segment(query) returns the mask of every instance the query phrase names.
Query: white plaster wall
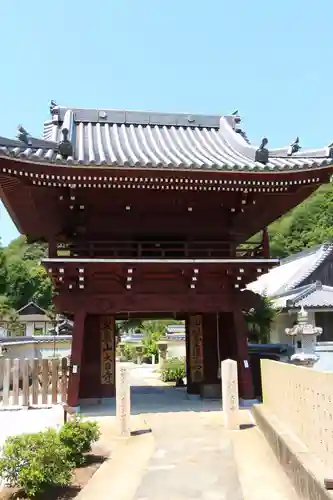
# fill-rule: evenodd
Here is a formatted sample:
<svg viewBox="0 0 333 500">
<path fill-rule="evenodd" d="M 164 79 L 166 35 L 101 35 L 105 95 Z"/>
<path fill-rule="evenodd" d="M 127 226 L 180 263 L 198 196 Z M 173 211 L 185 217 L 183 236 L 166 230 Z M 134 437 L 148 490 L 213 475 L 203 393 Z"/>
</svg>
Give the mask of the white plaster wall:
<svg viewBox="0 0 333 500">
<path fill-rule="evenodd" d="M 24 323 L 25 327 L 25 336 L 33 336 L 34 334 L 34 323 Z"/>
<path fill-rule="evenodd" d="M 35 328 L 40 328 L 42 329 L 42 333 L 40 333 L 44 335 L 47 334 L 48 329 L 52 328 L 52 323 L 48 322 L 49 323 L 38 321 L 23 321 L 22 322 L 25 326 L 25 335 L 27 336 L 31 336 L 35 335 Z"/>
<path fill-rule="evenodd" d="M 2 326 L 0 326 L 0 337 L 7 337 L 7 331 L 6 327 Z"/>
<path fill-rule="evenodd" d="M 8 350 L 7 351 L 3 353 L 4 358 L 17 359 L 26 359 L 24 358 L 32 359 L 36 357 L 36 352 L 35 345 L 33 344 L 29 344 L 21 345 L 23 344 L 19 345 L 15 345 L 7 346 L 3 347 Z"/>
<path fill-rule="evenodd" d="M 55 347 L 52 343 L 45 343 L 41 342 L 43 343 L 19 344 L 18 345 L 14 344 L 9 346 L 4 346 L 8 351 L 3 353 L 3 358 L 18 359 L 22 359 L 29 358 L 27 359 L 40 358 L 65 357 L 69 355 L 71 351 L 71 346 L 70 342 L 55 343 Z"/>
<path fill-rule="evenodd" d="M 185 341 L 175 341 L 173 342 L 168 342 L 168 346 L 167 357 L 170 358 L 181 358 L 186 356 L 186 350 Z"/>
<path fill-rule="evenodd" d="M 270 343 L 282 343 L 292 345 L 292 337 L 285 335 L 285 329 L 292 327 L 297 318 L 296 313 L 289 314 L 287 313 L 280 313 L 273 323 L 270 336 Z"/>
</svg>

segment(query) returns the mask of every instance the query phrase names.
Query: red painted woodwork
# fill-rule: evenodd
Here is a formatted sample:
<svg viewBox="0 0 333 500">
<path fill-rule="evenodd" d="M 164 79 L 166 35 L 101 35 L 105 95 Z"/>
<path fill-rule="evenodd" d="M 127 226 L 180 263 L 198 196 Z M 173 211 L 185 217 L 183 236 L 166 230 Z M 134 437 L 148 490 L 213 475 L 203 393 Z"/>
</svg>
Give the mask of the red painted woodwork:
<svg viewBox="0 0 333 500">
<path fill-rule="evenodd" d="M 246 323 L 244 317 L 240 308 L 235 308 L 233 313 L 234 325 L 234 338 L 235 352 L 237 352 L 238 369 L 239 395 L 244 399 L 254 399 L 254 389 L 251 369 L 249 363 L 248 343 L 247 339 L 248 333 Z"/>
<path fill-rule="evenodd" d="M 82 361 L 82 354 L 84 347 L 84 338 L 86 314 L 84 309 L 77 310 L 74 316 L 74 325 L 72 339 L 72 346 L 70 367 L 70 371 L 67 402 L 69 406 L 77 406 L 79 397 L 80 379 L 83 366 Z M 77 366 L 77 371 L 73 374 L 73 366 Z"/>
<path fill-rule="evenodd" d="M 189 314 L 186 319 L 186 351 L 187 359 L 186 357 L 187 373 L 187 389 L 190 394 L 200 394 L 200 387 L 204 380 L 204 363 L 203 340 L 203 318 L 202 314 Z"/>
<path fill-rule="evenodd" d="M 263 233 L 263 239 L 262 243 L 263 247 L 263 255 L 265 258 L 269 258 L 270 253 L 269 244 L 269 236 L 267 228 L 264 228 Z"/>
<path fill-rule="evenodd" d="M 188 292 L 185 294 L 180 293 L 164 295 L 163 293 L 157 294 L 137 294 L 136 292 L 129 294 L 124 293 L 121 295 L 85 296 L 84 293 L 81 298 L 69 293 L 55 297 L 55 302 L 57 309 L 70 313 L 80 307 L 86 308 L 89 314 L 115 314 L 118 316 L 124 315 L 134 317 L 140 313 L 147 315 L 150 313 L 163 313 L 163 317 L 173 317 L 175 313 L 178 316 L 189 312 L 194 313 L 200 309 L 200 312 L 214 312 L 217 310 L 228 312 L 233 310 L 234 306 L 233 301 L 229 294 L 200 294 Z"/>
<path fill-rule="evenodd" d="M 54 165 L 21 162 L 13 159 L 0 158 L 0 166 L 6 168 L 6 174 L 1 175 L 0 182 L 5 203 L 13 219 L 18 221 L 20 229 L 32 238 L 51 237 L 59 236 L 76 211 L 82 211 L 83 226 L 91 236 L 97 229 L 105 236 L 116 231 L 122 234 L 140 231 L 176 230 L 183 237 L 184 233 L 205 234 L 206 238 L 217 236 L 226 230 L 245 234 L 238 241 L 244 241 L 303 200 L 321 184 L 328 181 L 333 167 L 320 168 L 310 173 L 305 170 L 289 172 L 247 172 L 179 171 L 106 168 L 98 168 L 98 176 L 95 167 L 61 167 Z M 194 211 L 186 212 L 190 206 Z M 73 230 L 67 233 L 73 237 Z M 130 211 L 125 210 L 128 203 Z M 118 200 L 113 204 L 112 199 Z"/>
<path fill-rule="evenodd" d="M 226 359 L 234 359 L 238 361 L 239 381 L 239 393 L 241 398 L 248 399 L 253 399 L 253 388 L 252 377 L 250 368 L 245 369 L 244 360 L 248 361 L 247 346 L 247 333 L 244 321 L 238 317 L 238 312 L 231 312 L 205 313 L 201 315 L 202 319 L 203 333 L 203 377 L 200 384 L 193 382 L 190 367 L 191 361 L 190 352 L 191 338 L 189 326 L 189 317 L 186 322 L 187 372 L 188 392 L 194 394 L 200 394 L 200 385 L 209 385 L 220 384 L 221 362 Z"/>
<path fill-rule="evenodd" d="M 121 258 L 125 259 L 132 258 L 146 259 L 157 258 L 163 258 L 167 259 L 176 258 L 184 258 L 189 259 L 204 258 L 208 259 L 233 257 L 243 259 L 249 258 L 249 259 L 266 257 L 264 246 L 267 240 L 260 242 L 246 242 L 235 247 L 230 238 L 227 240 L 203 241 L 175 241 L 171 240 L 165 241 L 156 239 L 155 241 L 144 241 L 126 240 L 118 241 L 114 240 L 102 241 L 85 241 L 67 244 L 58 244 L 57 252 L 57 256 L 63 256 L 75 258 L 79 257 L 84 258 Z"/>
<path fill-rule="evenodd" d="M 232 225 L 233 230 L 240 234 L 246 233 L 248 237 L 256 233 L 264 227 L 266 227 L 284 214 L 291 210 L 311 195 L 318 187 L 318 185 L 312 185 L 308 186 L 300 186 L 292 192 L 285 194 L 267 193 L 259 197 L 256 201 L 256 203 L 243 212 L 237 214 L 233 220 Z M 236 237 L 237 242 L 242 240 Z"/>
<path fill-rule="evenodd" d="M 199 384 L 193 382 L 191 376 L 190 350 L 190 330 L 189 315 L 185 315 L 185 335 L 186 357 L 186 366 L 187 388 L 187 392 L 190 394 L 198 394 L 200 393 Z"/>
<path fill-rule="evenodd" d="M 94 315 L 88 314 L 86 320 L 85 325 L 83 349 L 82 363 L 80 384 L 79 399 L 102 398 L 100 378 L 101 378 L 100 353 L 101 348 L 100 345 L 101 341 L 100 336 L 100 319 L 99 315 Z"/>
<path fill-rule="evenodd" d="M 188 320 L 186 330 L 188 390 L 199 393 L 201 383 L 219 383 L 220 360 L 230 357 L 238 361 L 240 395 L 245 398 L 253 398 L 252 376 L 247 364 L 247 335 L 242 310 L 255 306 L 256 296 L 250 292 L 240 292 L 248 284 L 276 263 L 261 258 L 269 256 L 268 234 L 264 229 L 261 241 L 248 245 L 248 239 L 305 199 L 321 184 L 329 181 L 333 166 L 314 169 L 310 172 L 305 170 L 272 172 L 268 171 L 244 172 L 239 171 L 181 170 L 78 166 L 72 167 L 22 161 L 18 159 L 0 158 L 0 195 L 18 228 L 32 240 L 40 238 L 49 243 L 49 256 L 58 259 L 44 262 L 57 290 L 55 302 L 59 311 L 74 315 L 74 324 L 71 366 L 78 365 L 78 372 L 70 374 L 68 403 L 74 407 L 80 399 L 109 397 L 114 395 L 114 380 L 104 365 L 102 378 L 102 359 L 107 363 L 114 358 L 113 345 L 101 341 L 101 331 L 104 315 L 121 318 L 155 315 L 186 317 L 193 314 L 202 319 L 201 347 L 203 372 L 201 382 L 191 380 L 190 355 L 193 351 Z M 176 262 L 176 259 L 201 259 L 191 262 Z"/>
<path fill-rule="evenodd" d="M 88 314 L 85 324 L 82 360 L 80 376 L 79 393 L 79 400 L 94 399 L 99 399 L 107 397 L 113 397 L 115 394 L 115 377 L 112 382 L 108 384 L 102 383 L 101 377 L 102 373 L 101 336 L 101 315 L 96 315 Z M 115 367 L 115 350 L 113 346 L 113 355 L 111 360 L 113 372 Z M 111 341 L 114 347 L 114 335 Z"/>
</svg>

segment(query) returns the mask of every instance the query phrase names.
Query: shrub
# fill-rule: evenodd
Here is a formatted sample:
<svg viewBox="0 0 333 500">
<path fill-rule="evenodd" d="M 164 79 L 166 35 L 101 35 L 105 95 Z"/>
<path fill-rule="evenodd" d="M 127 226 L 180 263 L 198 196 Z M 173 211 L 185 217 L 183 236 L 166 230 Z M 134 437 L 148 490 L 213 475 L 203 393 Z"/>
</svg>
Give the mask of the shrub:
<svg viewBox="0 0 333 500">
<path fill-rule="evenodd" d="M 178 380 L 182 379 L 186 376 L 186 372 L 185 359 L 183 358 L 172 358 L 165 361 L 162 368 L 161 373 L 161 379 L 165 382 L 177 382 Z"/>
<path fill-rule="evenodd" d="M 85 454 L 91 451 L 92 443 L 97 441 L 100 436 L 100 430 L 97 422 L 82 422 L 77 418 L 64 424 L 60 430 L 59 435 L 60 441 L 66 448 L 69 460 L 75 463 L 76 466 L 82 465 L 85 460 Z"/>
<path fill-rule="evenodd" d="M 124 348 L 124 357 L 126 361 L 136 361 L 137 356 L 136 354 L 135 345 L 130 343 L 125 343 Z"/>
<path fill-rule="evenodd" d="M 56 431 L 52 429 L 46 431 L 34 434 L 26 434 L 10 437 L 6 440 L 2 449 L 2 456 L 0 459 L 0 476 L 6 485 L 12 487 L 17 487 L 23 490 L 24 494 L 30 497 L 43 492 L 47 487 L 54 486 L 64 486 L 70 484 L 72 476 L 72 471 L 75 465 L 69 458 L 66 447 L 62 444 Z"/>
</svg>

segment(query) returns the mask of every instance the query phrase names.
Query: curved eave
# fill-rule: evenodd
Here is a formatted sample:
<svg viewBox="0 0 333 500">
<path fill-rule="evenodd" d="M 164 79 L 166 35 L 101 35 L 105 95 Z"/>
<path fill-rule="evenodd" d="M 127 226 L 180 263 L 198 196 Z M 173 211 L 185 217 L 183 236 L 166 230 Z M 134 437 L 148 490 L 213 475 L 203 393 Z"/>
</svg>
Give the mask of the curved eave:
<svg viewBox="0 0 333 500">
<path fill-rule="evenodd" d="M 147 122 L 140 116 L 133 116 L 139 121 L 135 123 L 131 122 L 131 117 L 117 113 L 109 117 L 114 121 L 100 122 L 97 111 L 95 116 L 86 116 L 86 112 L 81 112 L 63 108 L 61 117 L 48 125 L 43 139 L 34 138 L 20 132 L 20 139 L 16 140 L 0 137 L 0 155 L 11 158 L 63 166 L 76 166 L 100 168 L 133 168 L 152 170 L 178 170 L 232 172 L 275 172 L 308 169 L 325 166 L 331 162 L 330 148 L 306 149 L 290 154 L 290 148 L 268 150 L 249 144 L 236 129 L 229 117 L 221 117 L 218 124 L 215 117 L 197 117 L 191 126 L 183 116 L 164 117 L 160 115 L 146 116 Z M 264 161 L 259 155 L 264 154 Z"/>
<path fill-rule="evenodd" d="M 84 168 L 103 169 L 124 168 L 136 169 L 172 171 L 176 170 L 200 172 L 205 171 L 209 172 L 213 171 L 218 172 L 238 172 L 255 173 L 288 172 L 321 168 L 332 164 L 332 159 L 329 154 L 325 155 L 323 150 L 308 150 L 311 155 L 298 153 L 291 156 L 279 156 L 270 154 L 267 165 L 253 160 L 252 159 L 254 149 L 253 146 L 245 146 L 251 150 L 251 155 L 240 154 L 238 150 L 233 149 L 233 162 L 223 161 L 213 157 L 205 162 L 200 161 L 194 156 L 192 162 L 177 161 L 177 157 L 165 157 L 165 161 L 154 162 L 149 159 L 133 161 L 123 154 L 123 157 L 109 162 L 94 158 L 89 161 L 82 161 L 74 157 L 64 158 L 58 153 L 54 155 L 54 150 L 45 150 L 27 147 L 20 147 L 16 146 L 11 148 L 0 146 L 0 158 L 5 158 L 15 161 L 60 167 L 72 166 Z M 221 153 L 215 155 L 221 157 Z"/>
<path fill-rule="evenodd" d="M 101 187 L 111 183 L 123 182 L 136 183 L 180 183 L 218 185 L 242 185 L 242 187 L 253 186 L 266 186 L 276 187 L 279 191 L 281 186 L 293 184 L 314 185 L 328 182 L 333 171 L 333 159 L 325 159 L 310 163 L 302 168 L 268 171 L 264 169 L 260 170 L 228 170 L 224 171 L 217 169 L 190 169 L 175 167 L 148 168 L 144 167 L 102 166 L 64 165 L 26 160 L 4 156 L 0 158 L 0 175 L 8 177 L 15 177 L 25 182 L 52 187 L 76 184 L 80 187 Z"/>
</svg>

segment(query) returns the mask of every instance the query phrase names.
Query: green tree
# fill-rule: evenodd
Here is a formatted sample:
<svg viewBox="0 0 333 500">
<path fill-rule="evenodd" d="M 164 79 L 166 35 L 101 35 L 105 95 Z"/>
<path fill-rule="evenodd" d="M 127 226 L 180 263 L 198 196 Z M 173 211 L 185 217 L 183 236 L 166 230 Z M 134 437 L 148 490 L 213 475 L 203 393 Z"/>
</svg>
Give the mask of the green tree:
<svg viewBox="0 0 333 500">
<path fill-rule="evenodd" d="M 153 355 L 156 356 L 158 351 L 157 342 L 163 337 L 164 333 L 164 329 L 160 322 L 156 321 L 145 321 L 143 325 L 143 335 L 142 342 L 144 349 L 144 354 L 149 356 Z"/>
<path fill-rule="evenodd" d="M 6 324 L 7 330 L 9 336 L 20 336 L 24 334 L 24 326 L 20 321 L 19 316 L 15 310 L 10 306 L 10 304 L 5 296 L 0 296 L 0 321 Z"/>
<path fill-rule="evenodd" d="M 122 333 L 128 333 L 131 331 L 140 332 L 142 329 L 143 320 L 136 318 L 130 318 L 126 320 L 121 320 L 117 321 L 117 330 L 121 332 Z"/>
<path fill-rule="evenodd" d="M 49 308 L 52 302 L 53 289 L 51 281 L 46 271 L 40 264 L 40 260 L 45 256 L 46 248 L 44 244 L 33 243 L 29 245 L 24 236 L 20 236 L 5 248 L 0 248 L 0 293 L 6 296 L 9 302 L 14 309 L 18 309 L 24 306 L 30 301 L 34 301 L 41 307 L 45 309 Z"/>
<path fill-rule="evenodd" d="M 157 343 L 165 334 L 165 330 L 167 325 L 174 324 L 181 324 L 181 321 L 173 320 L 149 320 L 143 322 L 142 328 L 143 332 L 143 336 L 142 343 L 144 347 L 144 354 L 149 355 L 156 355 L 158 351 Z"/>
<path fill-rule="evenodd" d="M 30 301 L 34 292 L 28 266 L 23 260 L 16 259 L 11 261 L 8 265 L 7 270 L 7 281 L 6 294 L 12 306 L 16 309 L 18 309 L 22 307 Z"/>
<path fill-rule="evenodd" d="M 2 248 L 0 243 L 0 295 L 4 295 L 6 293 L 7 281 L 7 265 L 5 252 L 3 248 Z"/>
<path fill-rule="evenodd" d="M 271 256 L 275 257 L 284 257 L 296 252 L 333 239 L 333 186 L 330 184 L 321 187 L 310 197 L 289 213 L 281 218 L 269 227 Z"/>
<path fill-rule="evenodd" d="M 52 303 L 53 289 L 52 282 L 44 268 L 40 266 L 34 265 L 29 271 L 32 290 L 31 300 L 38 304 L 41 307 L 45 309 L 49 309 Z"/>
<path fill-rule="evenodd" d="M 272 300 L 266 297 L 262 297 L 257 307 L 251 309 L 245 314 L 245 318 L 247 325 L 249 333 L 249 339 L 251 342 L 262 343 L 269 343 L 270 335 L 272 324 L 279 313 L 279 312 L 274 306 Z"/>
</svg>

